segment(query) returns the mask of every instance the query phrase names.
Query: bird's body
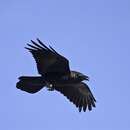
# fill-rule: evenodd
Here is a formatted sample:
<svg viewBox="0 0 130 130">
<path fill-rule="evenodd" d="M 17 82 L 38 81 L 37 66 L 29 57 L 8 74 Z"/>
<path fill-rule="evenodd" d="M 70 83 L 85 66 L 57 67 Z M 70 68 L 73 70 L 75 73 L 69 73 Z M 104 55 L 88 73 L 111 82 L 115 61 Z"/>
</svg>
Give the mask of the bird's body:
<svg viewBox="0 0 130 130">
<path fill-rule="evenodd" d="M 74 83 L 78 83 L 86 79 L 88 79 L 88 77 L 84 75 L 83 75 L 80 73 L 82 75 L 82 77 L 77 76 L 78 73 L 79 75 L 79 72 L 74 71 L 70 71 L 70 74 L 62 75 L 62 77 L 60 73 L 59 75 L 56 73 L 50 73 L 46 75 L 44 75 L 45 80 L 50 83 L 53 84 L 57 83 L 61 83 L 68 84 L 73 82 Z"/>
<path fill-rule="evenodd" d="M 30 93 L 35 93 L 39 91 L 45 86 L 51 91 L 56 90 L 60 92 L 64 95 L 79 108 L 79 111 L 81 111 L 83 107 L 83 109 L 85 112 L 88 106 L 88 110 L 91 110 L 93 106 L 94 107 L 95 107 L 95 103 L 96 101 L 87 84 L 86 84 L 81 81 L 85 80 L 89 80 L 89 77 L 79 72 L 75 71 L 71 71 L 69 67 L 69 62 L 66 58 L 62 56 L 58 53 L 50 46 L 49 47 L 51 48 L 49 48 L 42 43 L 39 39 L 37 39 L 39 43 L 38 45 L 36 42 L 32 41 L 33 45 L 29 44 L 27 45 L 31 48 L 26 47 L 32 54 L 35 60 L 37 65 L 38 71 L 41 76 L 34 77 L 24 76 L 19 77 L 19 81 L 16 86 L 17 88 L 27 92 Z"/>
</svg>

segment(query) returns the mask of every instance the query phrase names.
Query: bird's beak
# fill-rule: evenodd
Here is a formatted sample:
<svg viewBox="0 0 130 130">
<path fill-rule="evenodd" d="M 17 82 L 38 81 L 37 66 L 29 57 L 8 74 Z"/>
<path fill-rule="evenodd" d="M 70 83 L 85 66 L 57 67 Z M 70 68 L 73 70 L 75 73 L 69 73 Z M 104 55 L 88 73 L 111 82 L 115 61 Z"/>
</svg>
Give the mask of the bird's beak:
<svg viewBox="0 0 130 130">
<path fill-rule="evenodd" d="M 83 74 L 80 75 L 83 80 L 88 80 L 89 82 L 89 77 Z"/>
<path fill-rule="evenodd" d="M 89 77 L 85 75 L 83 75 L 84 80 L 88 80 L 89 82 Z"/>
</svg>

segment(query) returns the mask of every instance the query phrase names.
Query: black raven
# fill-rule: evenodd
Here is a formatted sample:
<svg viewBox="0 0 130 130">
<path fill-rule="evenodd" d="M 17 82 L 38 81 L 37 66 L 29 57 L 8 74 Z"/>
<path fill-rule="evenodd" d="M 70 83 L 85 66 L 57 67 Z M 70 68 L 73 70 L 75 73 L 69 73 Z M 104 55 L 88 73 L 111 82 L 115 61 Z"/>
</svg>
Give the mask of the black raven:
<svg viewBox="0 0 130 130">
<path fill-rule="evenodd" d="M 37 39 L 38 43 L 35 42 L 31 40 L 32 44 L 28 44 L 27 43 L 28 47 L 24 47 L 31 52 L 36 62 L 38 70 L 38 73 L 42 76 L 23 76 L 19 77 L 19 82 L 17 82 L 16 86 L 17 88 L 27 92 L 30 93 L 35 93 L 39 91 L 45 86 L 47 87 L 49 91 L 51 91 L 56 90 L 60 92 L 65 96 L 78 107 L 80 113 L 83 110 L 85 113 L 86 109 L 91 110 L 92 110 L 92 107 L 95 107 L 95 103 L 96 101 L 94 97 L 87 84 L 84 83 L 83 80 L 89 80 L 89 77 L 79 72 L 75 71 L 71 71 L 69 67 L 69 61 L 64 57 L 57 52 L 50 46 L 48 47 L 43 44 L 39 39 Z"/>
</svg>

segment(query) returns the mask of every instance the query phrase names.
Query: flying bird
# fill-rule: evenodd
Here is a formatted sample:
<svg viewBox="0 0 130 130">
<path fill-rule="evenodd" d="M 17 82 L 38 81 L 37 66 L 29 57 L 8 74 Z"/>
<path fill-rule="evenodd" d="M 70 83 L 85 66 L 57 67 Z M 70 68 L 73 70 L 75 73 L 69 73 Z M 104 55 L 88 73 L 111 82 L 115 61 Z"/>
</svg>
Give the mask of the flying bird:
<svg viewBox="0 0 130 130">
<path fill-rule="evenodd" d="M 82 81 L 87 80 L 89 80 L 89 77 L 79 72 L 70 70 L 69 63 L 68 59 L 61 55 L 55 50 L 50 46 L 48 47 L 42 43 L 38 38 L 36 42 L 32 40 L 31 41 L 32 44 L 28 44 L 27 43 L 28 47 L 24 47 L 31 53 L 34 58 L 36 62 L 37 67 L 39 75 L 41 76 L 23 76 L 19 77 L 19 81 L 17 82 L 16 87 L 21 90 L 30 93 L 35 93 L 39 91 L 44 87 L 47 87 L 49 91 L 53 91 L 56 90 L 63 94 L 65 96 L 78 108 L 78 109 L 80 113 L 83 109 L 84 113 L 87 109 L 90 111 L 93 109 L 91 108 L 96 106 L 95 105 L 96 100 L 94 97 L 87 84 Z"/>
</svg>

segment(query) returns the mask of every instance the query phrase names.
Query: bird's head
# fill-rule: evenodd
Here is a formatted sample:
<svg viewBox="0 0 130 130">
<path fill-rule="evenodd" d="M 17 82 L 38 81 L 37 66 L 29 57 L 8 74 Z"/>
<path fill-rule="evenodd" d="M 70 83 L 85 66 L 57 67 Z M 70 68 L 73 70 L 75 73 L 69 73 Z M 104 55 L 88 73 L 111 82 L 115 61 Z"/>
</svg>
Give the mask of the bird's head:
<svg viewBox="0 0 130 130">
<path fill-rule="evenodd" d="M 90 81 L 89 80 L 89 77 L 79 72 L 75 71 L 71 71 L 71 77 L 77 79 L 81 81 L 86 80 Z"/>
</svg>

